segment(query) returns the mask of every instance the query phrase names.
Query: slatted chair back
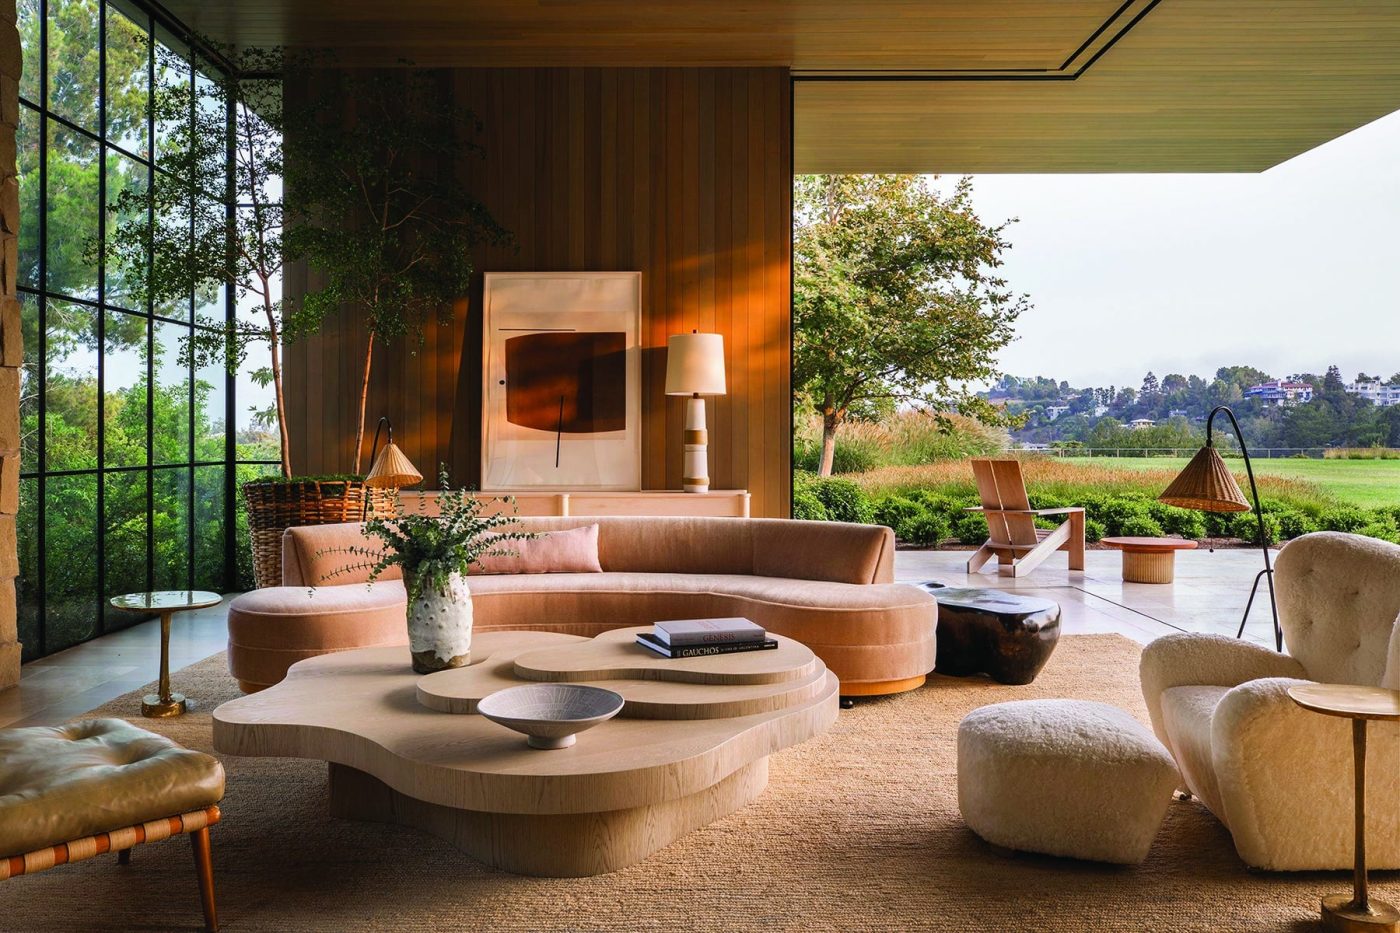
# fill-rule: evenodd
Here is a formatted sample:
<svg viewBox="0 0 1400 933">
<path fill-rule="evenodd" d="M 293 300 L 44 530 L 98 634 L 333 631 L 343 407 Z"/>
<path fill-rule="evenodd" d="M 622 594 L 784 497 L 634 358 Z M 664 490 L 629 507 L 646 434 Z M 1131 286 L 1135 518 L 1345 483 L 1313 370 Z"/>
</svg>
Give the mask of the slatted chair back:
<svg viewBox="0 0 1400 933">
<path fill-rule="evenodd" d="M 1038 540 L 1033 516 L 1029 514 L 1030 505 L 1019 461 L 1012 459 L 999 460 L 973 459 L 971 464 L 989 529 L 989 535 L 992 545 L 1034 546 Z"/>
</svg>

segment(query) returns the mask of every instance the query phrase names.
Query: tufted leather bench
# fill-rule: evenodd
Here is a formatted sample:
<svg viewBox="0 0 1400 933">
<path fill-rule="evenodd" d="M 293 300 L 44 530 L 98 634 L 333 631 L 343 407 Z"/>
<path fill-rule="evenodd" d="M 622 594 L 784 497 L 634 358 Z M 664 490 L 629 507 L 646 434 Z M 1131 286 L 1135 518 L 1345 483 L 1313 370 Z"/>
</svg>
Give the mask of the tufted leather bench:
<svg viewBox="0 0 1400 933">
<path fill-rule="evenodd" d="M 217 930 L 208 828 L 219 821 L 225 778 L 222 766 L 214 757 L 178 746 L 170 740 L 117 719 L 91 719 L 59 726 L 0 730 L 0 880 L 118 850 L 120 863 L 126 864 L 133 845 L 191 833 L 206 928 Z"/>
</svg>

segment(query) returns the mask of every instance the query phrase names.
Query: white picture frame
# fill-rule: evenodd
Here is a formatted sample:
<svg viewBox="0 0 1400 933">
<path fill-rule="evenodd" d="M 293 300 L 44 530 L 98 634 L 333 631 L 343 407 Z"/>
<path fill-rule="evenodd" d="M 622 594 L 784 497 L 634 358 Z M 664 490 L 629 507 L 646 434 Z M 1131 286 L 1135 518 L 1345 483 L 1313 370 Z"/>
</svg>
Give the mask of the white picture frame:
<svg viewBox="0 0 1400 933">
<path fill-rule="evenodd" d="M 485 274 L 483 291 L 481 488 L 486 491 L 558 489 L 635 491 L 641 489 L 641 272 L 496 272 Z"/>
</svg>

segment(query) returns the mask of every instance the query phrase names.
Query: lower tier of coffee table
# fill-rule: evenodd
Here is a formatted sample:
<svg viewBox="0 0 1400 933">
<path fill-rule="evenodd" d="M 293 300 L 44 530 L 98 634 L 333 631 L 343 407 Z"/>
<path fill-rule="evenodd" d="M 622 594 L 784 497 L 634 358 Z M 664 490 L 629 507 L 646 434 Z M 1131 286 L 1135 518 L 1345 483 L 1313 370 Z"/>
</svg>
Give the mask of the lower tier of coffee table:
<svg viewBox="0 0 1400 933">
<path fill-rule="evenodd" d="M 512 873 L 546 877 L 584 877 L 615 871 L 640 861 L 692 831 L 736 811 L 757 799 L 768 784 L 768 759 L 764 757 L 744 766 L 705 790 L 678 799 L 645 806 L 609 811 L 544 815 L 485 812 L 461 809 L 423 801 L 401 793 L 369 774 L 344 765 L 328 763 L 330 812 L 333 817 L 397 824 L 426 831 L 445 840 L 481 862 Z"/>
</svg>

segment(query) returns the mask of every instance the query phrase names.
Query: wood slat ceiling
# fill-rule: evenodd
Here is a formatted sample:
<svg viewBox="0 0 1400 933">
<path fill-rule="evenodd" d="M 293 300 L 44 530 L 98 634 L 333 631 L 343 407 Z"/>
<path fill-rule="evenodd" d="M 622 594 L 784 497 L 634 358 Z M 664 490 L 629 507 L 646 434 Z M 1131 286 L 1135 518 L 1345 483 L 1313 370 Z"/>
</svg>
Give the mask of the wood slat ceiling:
<svg viewBox="0 0 1400 933">
<path fill-rule="evenodd" d="M 1400 3 L 1395 0 L 767 0 L 396 0 L 166 0 L 172 14 L 220 40 L 249 44 L 332 45 L 344 64 L 392 64 L 405 57 L 422 66 L 578 66 L 781 65 L 796 76 L 794 164 L 798 172 L 879 171 L 1003 172 L 1260 171 L 1400 108 Z"/>
</svg>

